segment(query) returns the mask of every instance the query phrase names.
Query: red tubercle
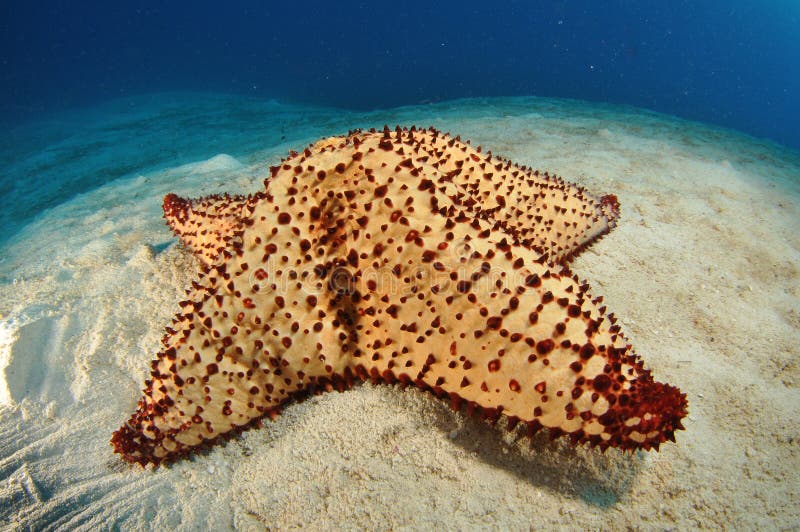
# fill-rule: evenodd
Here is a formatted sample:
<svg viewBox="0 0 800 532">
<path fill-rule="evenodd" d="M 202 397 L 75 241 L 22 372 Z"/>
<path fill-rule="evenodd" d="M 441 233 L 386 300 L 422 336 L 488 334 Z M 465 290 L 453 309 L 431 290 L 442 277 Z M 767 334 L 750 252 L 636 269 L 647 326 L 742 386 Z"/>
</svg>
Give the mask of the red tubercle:
<svg viewBox="0 0 800 532">
<path fill-rule="evenodd" d="M 167 218 L 175 218 L 179 221 L 184 222 L 188 217 L 188 212 L 191 207 L 191 202 L 173 193 L 169 193 L 163 198 L 162 206 L 164 213 Z"/>
<path fill-rule="evenodd" d="M 615 211 L 619 211 L 620 205 L 617 196 L 613 194 L 607 194 L 602 196 L 600 200 L 602 205 L 607 206 Z"/>
</svg>

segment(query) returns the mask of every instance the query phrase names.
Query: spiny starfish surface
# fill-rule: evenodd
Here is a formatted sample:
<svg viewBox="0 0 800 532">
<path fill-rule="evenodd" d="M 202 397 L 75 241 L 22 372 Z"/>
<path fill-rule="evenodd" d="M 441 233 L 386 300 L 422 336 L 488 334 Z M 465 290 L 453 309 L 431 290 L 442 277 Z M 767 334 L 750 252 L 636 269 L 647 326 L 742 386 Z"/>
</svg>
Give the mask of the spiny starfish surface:
<svg viewBox="0 0 800 532">
<path fill-rule="evenodd" d="M 399 128 L 361 131 L 322 140 L 274 166 L 262 192 L 246 197 L 216 196 L 189 201 L 170 194 L 164 200 L 165 216 L 173 230 L 199 258 L 200 270 L 165 335 L 136 412 L 112 437 L 113 448 L 130 462 L 158 464 L 279 413 L 281 406 L 292 398 L 350 386 L 358 379 L 418 386 L 490 420 L 506 416 L 510 429 L 522 422 L 531 434 L 541 429 L 604 448 L 650 449 L 673 437 L 687 411 L 686 397 L 675 387 L 654 381 L 598 298 L 564 263 L 614 226 L 620 209 L 615 196 L 596 197 L 556 177 L 521 167 L 434 129 Z"/>
</svg>

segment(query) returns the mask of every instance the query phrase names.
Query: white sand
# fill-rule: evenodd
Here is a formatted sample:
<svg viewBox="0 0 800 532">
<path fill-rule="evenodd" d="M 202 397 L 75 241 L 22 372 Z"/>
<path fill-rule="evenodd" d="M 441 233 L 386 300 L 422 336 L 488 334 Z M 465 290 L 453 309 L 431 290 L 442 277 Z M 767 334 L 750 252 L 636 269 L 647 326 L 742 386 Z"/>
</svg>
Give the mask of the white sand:
<svg viewBox="0 0 800 532">
<path fill-rule="evenodd" d="M 656 377 L 681 387 L 689 395 L 690 413 L 684 430 L 658 453 L 599 452 L 537 437 L 532 441 L 453 412 L 447 404 L 419 391 L 367 385 L 288 406 L 281 418 L 209 452 L 155 471 L 128 466 L 112 453 L 108 438 L 133 410 L 161 335 L 194 271 L 194 259 L 176 244 L 161 219 L 160 200 L 169 191 L 190 195 L 257 190 L 269 164 L 300 142 L 269 148 L 244 162 L 222 154 L 200 163 L 113 182 L 44 213 L 0 251 L 0 527 L 25 528 L 118 526 L 132 529 L 410 527 L 537 529 L 554 527 L 795 529 L 800 527 L 800 211 L 800 155 L 743 135 L 630 109 L 542 99 L 499 99 L 459 102 L 342 117 L 315 124 L 315 109 L 302 111 L 309 128 L 292 134 L 311 142 L 322 131 L 335 135 L 357 126 L 418 123 L 452 131 L 514 161 L 558 173 L 597 192 L 617 194 L 624 210 L 619 228 L 574 261 L 573 268 L 601 294 Z"/>
</svg>

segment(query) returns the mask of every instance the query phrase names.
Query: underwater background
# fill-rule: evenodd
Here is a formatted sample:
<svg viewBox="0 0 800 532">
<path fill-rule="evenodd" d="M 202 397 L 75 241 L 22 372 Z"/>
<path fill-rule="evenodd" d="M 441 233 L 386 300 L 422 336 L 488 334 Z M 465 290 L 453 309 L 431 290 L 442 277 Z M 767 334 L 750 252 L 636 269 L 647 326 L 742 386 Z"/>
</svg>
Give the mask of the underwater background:
<svg viewBox="0 0 800 532">
<path fill-rule="evenodd" d="M 0 3 L 0 529 L 6 529 L 397 529 L 800 529 L 800 226 L 800 3 L 791 0 L 670 2 L 607 1 L 389 2 L 120 2 L 38 0 Z M 690 406 L 685 428 L 658 452 L 605 452 L 540 435 L 532 438 L 474 419 L 420 390 L 370 384 L 289 405 L 276 421 L 170 466 L 144 470 L 124 463 L 108 441 L 134 408 L 163 334 L 196 277 L 197 262 L 163 222 L 162 199 L 167 195 L 255 194 L 280 158 L 325 137 L 382 125 L 434 126 L 527 167 L 558 174 L 597 195 L 614 194 L 622 205 L 616 229 L 569 264 L 613 310 L 627 336 L 655 375 L 686 392 Z"/>
<path fill-rule="evenodd" d="M 194 2 L 145 1 L 134 4 L 91 1 L 77 3 L 50 0 L 29 2 L 3 2 L 0 9 L 0 122 L 6 133 L 0 141 L 1 242 L 40 209 L 136 170 L 195 160 L 216 150 L 242 154 L 248 141 L 268 143 L 263 137 L 250 135 L 243 143 L 241 129 L 264 130 L 258 111 L 251 108 L 252 98 L 360 111 L 478 97 L 509 96 L 557 97 L 633 106 L 729 128 L 800 150 L 800 4 L 789 0 L 762 3 L 746 1 L 660 2 L 607 1 L 502 2 L 312 2 L 300 4 L 235 0 L 224 5 L 206 0 Z M 85 131 L 119 113 L 91 107 L 132 97 L 179 91 L 242 96 L 226 125 L 209 135 L 188 135 L 185 130 L 206 125 L 205 119 L 173 119 L 153 142 L 172 149 L 156 152 L 149 148 L 106 163 L 90 176 L 68 177 L 85 158 L 104 157 L 102 141 L 77 153 L 61 144 L 70 135 L 86 136 Z M 51 165 L 19 164 L 22 155 L 37 152 L 59 143 L 58 174 L 65 184 L 37 198 L 12 190 L 33 173 L 50 178 Z M 24 126 L 49 120 L 48 128 Z M 154 126 L 141 121 L 137 128 Z"/>
<path fill-rule="evenodd" d="M 54 111 L 122 96 L 173 90 L 216 91 L 362 110 L 470 97 L 531 95 L 627 104 L 732 128 L 800 149 L 800 4 L 791 0 L 766 2 L 713 0 L 664 2 L 617 0 L 599 3 L 587 0 L 540 2 L 518 1 L 480 2 L 475 1 L 313 2 L 293 3 L 232 0 L 223 4 L 206 0 L 192 2 L 148 1 L 132 3 L 46 1 L 4 2 L 0 9 L 0 113 L 5 123 L 47 116 Z"/>
</svg>

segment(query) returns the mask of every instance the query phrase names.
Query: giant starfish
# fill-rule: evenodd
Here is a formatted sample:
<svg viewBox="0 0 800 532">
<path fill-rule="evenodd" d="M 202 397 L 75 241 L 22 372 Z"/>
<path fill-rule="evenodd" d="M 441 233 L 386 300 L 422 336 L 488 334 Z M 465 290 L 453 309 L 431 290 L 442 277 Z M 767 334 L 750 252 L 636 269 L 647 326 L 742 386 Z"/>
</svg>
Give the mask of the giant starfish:
<svg viewBox="0 0 800 532">
<path fill-rule="evenodd" d="M 615 225 L 620 210 L 615 196 L 593 197 L 579 187 L 515 164 L 435 130 L 400 127 L 325 139 L 284 159 L 264 182 L 264 190 L 249 197 L 215 196 L 189 201 L 170 194 L 164 198 L 164 213 L 172 229 L 199 258 L 200 270 L 165 337 L 136 411 L 111 439 L 116 451 L 130 462 L 158 464 L 277 414 L 286 401 L 312 393 L 350 387 L 357 379 L 416 385 L 492 421 L 504 414 L 511 429 L 521 421 L 531 434 L 542 429 L 602 448 L 650 449 L 673 437 L 687 411 L 687 399 L 677 388 L 654 381 L 598 298 L 564 264 Z"/>
</svg>

